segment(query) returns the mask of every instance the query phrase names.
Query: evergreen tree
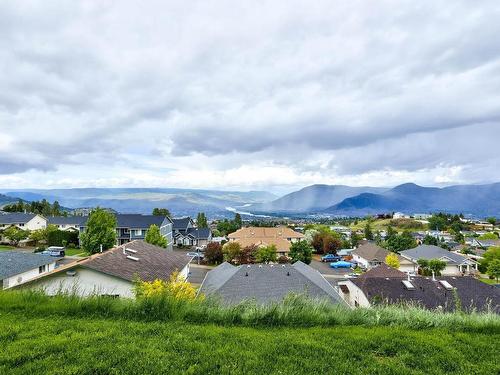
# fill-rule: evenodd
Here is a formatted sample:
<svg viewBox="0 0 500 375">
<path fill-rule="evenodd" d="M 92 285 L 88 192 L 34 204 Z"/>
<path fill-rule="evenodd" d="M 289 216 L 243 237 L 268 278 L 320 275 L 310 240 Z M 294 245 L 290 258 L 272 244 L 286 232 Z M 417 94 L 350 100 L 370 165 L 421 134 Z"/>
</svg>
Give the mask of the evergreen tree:
<svg viewBox="0 0 500 375">
<path fill-rule="evenodd" d="M 196 223 L 198 228 L 208 228 L 208 221 L 204 212 L 200 212 L 197 216 Z"/>
</svg>

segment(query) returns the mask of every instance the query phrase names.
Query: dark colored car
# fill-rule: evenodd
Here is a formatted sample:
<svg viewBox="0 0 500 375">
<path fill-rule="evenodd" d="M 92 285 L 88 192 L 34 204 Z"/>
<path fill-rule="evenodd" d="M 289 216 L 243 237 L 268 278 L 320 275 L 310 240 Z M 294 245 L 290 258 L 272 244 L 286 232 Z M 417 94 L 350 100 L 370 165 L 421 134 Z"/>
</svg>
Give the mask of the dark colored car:
<svg viewBox="0 0 500 375">
<path fill-rule="evenodd" d="M 337 255 L 332 254 L 328 254 L 321 257 L 321 259 L 322 262 L 336 262 L 342 260 L 342 257 Z"/>
</svg>

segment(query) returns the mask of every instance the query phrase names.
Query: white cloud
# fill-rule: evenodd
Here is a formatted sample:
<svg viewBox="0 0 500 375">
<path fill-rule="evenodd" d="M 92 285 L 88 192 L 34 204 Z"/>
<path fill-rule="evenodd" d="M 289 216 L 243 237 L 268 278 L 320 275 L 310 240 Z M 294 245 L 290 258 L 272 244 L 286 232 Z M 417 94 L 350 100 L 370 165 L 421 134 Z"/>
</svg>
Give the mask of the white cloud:
<svg viewBox="0 0 500 375">
<path fill-rule="evenodd" d="M 341 183 L 384 186 L 410 181 L 426 184 L 499 181 L 493 133 L 500 131 L 500 30 L 498 1 L 486 1 L 481 3 L 436 1 L 330 2 L 247 2 L 145 2 L 75 3 L 34 1 L 29 3 L 9 2 L 0 3 L 0 69 L 6 73 L 0 79 L 0 187 L 101 186 L 162 186 L 287 189 L 312 183 Z"/>
</svg>

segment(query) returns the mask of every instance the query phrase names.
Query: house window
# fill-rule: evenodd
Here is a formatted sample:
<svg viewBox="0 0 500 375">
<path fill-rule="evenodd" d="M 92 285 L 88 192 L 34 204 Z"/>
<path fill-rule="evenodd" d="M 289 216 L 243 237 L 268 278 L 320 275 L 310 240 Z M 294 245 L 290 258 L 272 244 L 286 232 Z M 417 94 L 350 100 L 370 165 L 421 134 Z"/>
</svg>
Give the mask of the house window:
<svg viewBox="0 0 500 375">
<path fill-rule="evenodd" d="M 137 236 L 141 236 L 142 234 L 142 230 L 140 229 L 136 230 L 135 231 L 135 235 Z"/>
<path fill-rule="evenodd" d="M 44 266 L 39 266 L 39 274 L 46 272 L 46 265 L 42 265 Z"/>
</svg>

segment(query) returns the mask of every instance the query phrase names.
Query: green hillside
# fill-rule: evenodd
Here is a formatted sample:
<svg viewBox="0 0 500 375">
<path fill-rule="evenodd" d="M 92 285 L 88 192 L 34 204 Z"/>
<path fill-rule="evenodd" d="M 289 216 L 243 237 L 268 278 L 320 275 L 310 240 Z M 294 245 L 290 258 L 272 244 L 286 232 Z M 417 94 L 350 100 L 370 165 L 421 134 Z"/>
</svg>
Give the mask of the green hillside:
<svg viewBox="0 0 500 375">
<path fill-rule="evenodd" d="M 500 349 L 499 319 L 492 315 L 434 314 L 417 310 L 392 308 L 376 310 L 315 309 L 313 305 L 295 302 L 288 306 L 262 309 L 242 307 L 226 310 L 204 302 L 179 304 L 164 299 L 139 302 L 99 298 L 83 299 L 61 296 L 50 298 L 34 294 L 0 292 L 0 374 L 264 374 L 495 374 L 500 372 L 497 355 Z M 331 316 L 322 324 L 313 318 L 322 314 Z M 433 325 L 448 328 L 424 328 Z"/>
</svg>

